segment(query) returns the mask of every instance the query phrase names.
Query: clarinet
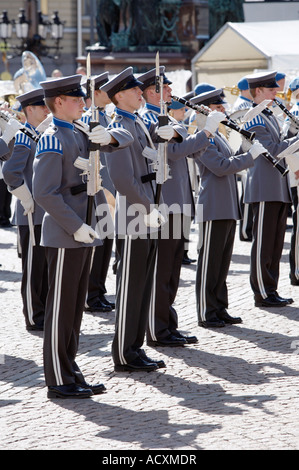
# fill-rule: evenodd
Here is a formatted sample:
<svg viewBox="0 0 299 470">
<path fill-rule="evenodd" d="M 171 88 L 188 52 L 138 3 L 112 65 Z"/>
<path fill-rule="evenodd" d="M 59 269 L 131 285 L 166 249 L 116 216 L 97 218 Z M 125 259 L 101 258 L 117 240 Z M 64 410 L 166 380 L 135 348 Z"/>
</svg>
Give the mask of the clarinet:
<svg viewBox="0 0 299 470">
<path fill-rule="evenodd" d="M 296 127 L 296 130 L 299 130 L 299 121 L 280 101 L 275 98 L 274 98 L 273 102 L 287 115 Z"/>
<path fill-rule="evenodd" d="M 35 135 L 29 130 L 24 127 L 19 129 L 22 132 L 30 138 L 35 142 L 37 143 L 39 141 L 40 137 L 36 135 Z M 0 112 L 0 118 L 1 118 L 7 122 L 8 122 L 10 118 L 7 115 L 1 111 Z"/>
<path fill-rule="evenodd" d="M 249 140 L 252 144 L 255 138 L 255 133 L 250 132 L 243 129 L 234 121 L 227 116 L 227 120 L 220 122 L 224 125 L 236 131 L 242 135 L 248 140 Z M 171 97 L 176 101 L 178 101 L 186 106 L 191 108 L 207 116 L 212 112 L 205 107 L 193 104 L 189 101 L 185 100 L 184 98 L 180 98 L 176 96 Z M 272 155 L 265 151 L 262 155 L 280 172 L 283 177 L 289 172 L 288 168 L 283 167 L 279 162 L 279 160 L 276 160 Z"/>
</svg>

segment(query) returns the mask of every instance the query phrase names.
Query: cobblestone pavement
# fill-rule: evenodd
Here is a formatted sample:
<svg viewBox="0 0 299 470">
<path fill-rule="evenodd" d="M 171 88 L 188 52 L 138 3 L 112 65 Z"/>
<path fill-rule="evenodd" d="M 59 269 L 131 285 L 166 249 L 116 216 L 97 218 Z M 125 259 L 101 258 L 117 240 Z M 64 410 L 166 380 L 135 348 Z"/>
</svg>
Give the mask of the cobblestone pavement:
<svg viewBox="0 0 299 470">
<path fill-rule="evenodd" d="M 128 450 L 184 450 L 261 449 L 299 449 L 299 366 L 298 362 L 299 342 L 299 288 L 290 285 L 288 277 L 288 252 L 290 245 L 290 231 L 286 231 L 285 246 L 282 259 L 279 291 L 282 296 L 293 296 L 294 304 L 280 309 L 257 309 L 254 305 L 249 283 L 249 263 L 250 243 L 240 242 L 237 233 L 228 281 L 230 305 L 229 314 L 243 317 L 243 323 L 215 330 L 197 327 L 194 287 L 196 264 L 182 267 L 180 287 L 176 303 L 180 321 L 180 331 L 198 335 L 198 344 L 180 348 L 144 348 L 151 357 L 164 359 L 168 367 L 151 373 L 114 373 L 110 351 L 114 328 L 114 313 L 84 313 L 78 362 L 88 382 L 104 382 L 108 393 L 83 400 L 48 400 L 44 382 L 42 360 L 43 332 L 30 333 L 25 331 L 20 294 L 21 264 L 16 252 L 16 228 L 0 229 L 0 289 L 1 295 L 0 326 L 0 449 L 31 450 L 37 449 Z M 196 258 L 197 227 L 193 225 L 189 255 Z M 109 295 L 112 300 L 115 290 L 115 277 L 110 269 L 107 285 Z"/>
</svg>

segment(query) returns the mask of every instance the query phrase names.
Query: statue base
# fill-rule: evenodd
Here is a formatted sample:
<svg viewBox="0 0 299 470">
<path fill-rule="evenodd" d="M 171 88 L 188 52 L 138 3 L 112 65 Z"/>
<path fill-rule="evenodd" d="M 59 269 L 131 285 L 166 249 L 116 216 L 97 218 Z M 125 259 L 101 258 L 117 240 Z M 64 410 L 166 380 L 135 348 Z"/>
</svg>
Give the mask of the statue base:
<svg viewBox="0 0 299 470">
<path fill-rule="evenodd" d="M 107 71 L 111 74 L 118 74 L 127 67 L 132 66 L 134 70 L 134 73 L 143 73 L 155 67 L 156 52 L 159 50 L 160 64 L 165 66 L 166 71 L 172 71 L 182 69 L 191 70 L 191 63 L 192 55 L 187 53 L 184 51 L 176 52 L 172 48 L 172 52 L 163 52 L 163 46 L 160 48 L 156 46 L 152 52 L 140 52 L 135 50 L 130 52 L 113 52 L 102 50 L 90 50 L 90 54 L 92 73 L 94 75 L 100 74 Z M 86 66 L 86 56 L 76 57 L 77 66 Z"/>
</svg>

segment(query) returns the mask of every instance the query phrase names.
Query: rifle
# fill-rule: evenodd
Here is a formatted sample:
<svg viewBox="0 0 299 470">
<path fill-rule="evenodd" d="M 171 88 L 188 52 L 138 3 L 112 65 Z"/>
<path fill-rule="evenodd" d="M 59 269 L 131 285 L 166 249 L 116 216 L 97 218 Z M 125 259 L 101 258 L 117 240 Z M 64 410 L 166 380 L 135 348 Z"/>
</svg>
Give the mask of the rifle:
<svg viewBox="0 0 299 470">
<path fill-rule="evenodd" d="M 253 144 L 255 139 L 255 132 L 250 132 L 246 130 L 241 128 L 236 122 L 229 118 L 228 117 L 227 121 L 222 121 L 223 124 L 239 133 L 244 136 L 246 140 Z M 176 96 L 172 96 L 173 99 L 180 102 L 186 106 L 191 108 L 205 115 L 209 115 L 211 111 L 208 109 L 206 107 L 194 104 L 182 98 Z M 289 172 L 288 168 L 283 167 L 269 152 L 264 152 L 262 155 L 280 172 L 283 177 Z M 247 120 L 252 120 L 253 117 L 248 117 Z M 253 113 L 251 110 L 246 113 L 249 116 L 249 112 Z"/>
<path fill-rule="evenodd" d="M 155 203 L 158 205 L 160 198 L 161 191 L 163 183 L 170 177 L 169 172 L 169 167 L 167 161 L 167 142 L 163 141 L 158 144 L 158 155 L 156 167 L 156 182 L 157 186 L 155 198 Z M 159 128 L 168 124 L 167 108 L 167 104 L 163 101 L 163 75 L 160 74 L 159 57 L 159 50 L 156 55 L 156 76 L 155 81 L 156 93 L 160 93 L 160 114 L 158 117 Z"/>
<path fill-rule="evenodd" d="M 84 171 L 81 176 L 86 177 L 87 187 L 88 203 L 87 207 L 86 224 L 91 225 L 94 197 L 97 192 L 102 188 L 101 184 L 100 169 L 100 151 L 97 144 L 89 142 L 89 160 L 79 157 L 74 161 L 74 166 Z M 91 78 L 90 71 L 90 54 L 87 55 L 87 76 L 90 84 L 91 104 L 91 119 L 89 125 L 91 130 L 99 124 L 99 119 L 97 107 L 95 105 L 95 79 Z"/>
</svg>

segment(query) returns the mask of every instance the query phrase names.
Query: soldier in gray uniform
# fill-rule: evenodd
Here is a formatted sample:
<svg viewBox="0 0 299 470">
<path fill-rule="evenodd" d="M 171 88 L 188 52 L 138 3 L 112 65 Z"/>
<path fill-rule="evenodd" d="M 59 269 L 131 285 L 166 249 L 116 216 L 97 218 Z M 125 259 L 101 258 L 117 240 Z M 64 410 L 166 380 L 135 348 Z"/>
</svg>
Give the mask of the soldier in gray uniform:
<svg viewBox="0 0 299 470">
<path fill-rule="evenodd" d="M 13 118 L 10 119 L 10 122 L 1 116 L 0 117 L 0 185 L 0 228 L 13 227 L 10 221 L 11 213 L 12 194 L 8 191 L 7 186 L 4 180 L 2 171 L 3 161 L 8 160 L 10 156 L 13 149 L 14 139 L 16 132 L 20 129 L 20 124 Z M 5 117 L 7 111 L 1 110 L 1 111 Z"/>
<path fill-rule="evenodd" d="M 107 157 L 108 171 L 117 191 L 116 204 L 116 245 L 120 260 L 117 273 L 116 314 L 116 328 L 112 348 L 112 352 L 116 371 L 154 370 L 165 365 L 162 361 L 154 361 L 146 356 L 141 348 L 152 309 L 154 296 L 152 290 L 156 252 L 156 243 L 160 226 L 166 222 L 156 206 L 156 181 L 149 166 L 151 162 L 143 155 L 146 147 L 153 147 L 158 138 L 171 142 L 172 151 L 178 159 L 208 145 L 208 130 L 195 136 L 189 136 L 191 140 L 182 140 L 186 134 L 181 125 L 176 122 L 160 127 L 149 121 L 143 121 L 135 111 L 142 106 L 142 83 L 133 76 L 133 69 L 130 67 L 102 87 L 116 106 L 114 118 L 109 127 L 123 127 L 129 130 L 134 138 L 134 144 L 119 152 L 115 152 Z M 219 118 L 218 113 L 212 117 L 213 122 Z"/>
<path fill-rule="evenodd" d="M 184 252 L 185 239 L 183 231 L 187 229 L 189 221 L 194 215 L 194 203 L 187 162 L 187 158 L 172 159 L 172 147 L 169 143 L 168 152 L 168 161 L 171 177 L 162 185 L 162 193 L 163 201 L 169 209 L 167 224 L 164 225 L 158 238 L 158 251 L 154 287 L 155 296 L 154 303 L 154 310 L 150 314 L 147 336 L 147 344 L 153 346 L 182 346 L 188 343 L 196 343 L 198 339 L 194 336 L 184 336 L 178 330 L 178 315 L 173 305 L 175 300 L 179 284 L 181 268 Z M 157 124 L 160 112 L 160 94 L 156 92 L 155 84 L 156 74 L 156 68 L 138 77 L 142 83 L 143 96 L 146 102 L 144 107 L 140 113 L 144 120 Z M 160 66 L 160 73 L 163 77 L 163 101 L 171 104 L 171 82 L 165 74 L 165 66 Z M 169 120 L 174 119 L 169 116 Z"/>
<path fill-rule="evenodd" d="M 247 171 L 245 171 L 241 174 L 242 194 L 241 192 L 240 202 L 242 217 L 239 224 L 239 236 L 241 241 L 252 241 L 252 226 L 253 218 L 252 209 L 249 204 L 244 204 L 244 192 L 246 181 L 247 175 Z M 246 77 L 242 77 L 239 81 L 237 85 L 239 90 L 240 90 L 240 94 L 236 100 L 232 108 L 232 113 L 244 110 L 244 114 L 252 105 L 252 97 L 250 94 L 249 85 Z M 235 119 L 234 114 L 231 119 Z"/>
<path fill-rule="evenodd" d="M 244 198 L 245 203 L 252 203 L 253 215 L 253 240 L 251 256 L 250 282 L 254 295 L 255 305 L 260 307 L 280 307 L 292 302 L 292 299 L 281 298 L 277 292 L 277 288 L 279 277 L 279 265 L 283 247 L 288 211 L 291 200 L 289 181 L 288 176 L 284 177 L 261 155 L 257 160 L 255 166 L 249 169 Z M 250 122 L 245 124 L 245 129 L 256 133 L 256 137 L 273 157 L 277 156 L 291 144 L 296 141 L 297 137 L 286 139 L 282 138 L 279 125 L 276 118 L 272 112 L 266 108 L 263 112 Z M 254 104 L 258 104 L 267 99 L 274 99 L 278 86 L 275 80 L 276 72 L 263 72 L 247 76 Z"/>
<path fill-rule="evenodd" d="M 235 156 L 226 138 L 218 130 L 210 140 L 210 145 L 200 155 L 196 160 L 199 169 L 200 181 L 197 210 L 197 220 L 200 224 L 199 232 L 202 237 L 199 244 L 199 252 L 196 279 L 196 293 L 198 320 L 199 325 L 203 327 L 222 327 L 226 324 L 241 323 L 241 317 L 232 317 L 227 313 L 228 301 L 228 295 L 226 282 L 232 253 L 236 226 L 236 222 L 241 216 L 236 176 L 238 172 L 246 168 L 254 166 L 254 159 L 265 150 L 259 143 L 255 143 L 247 153 Z M 221 96 L 221 88 L 200 94 L 190 100 L 194 104 L 207 106 L 212 110 L 223 110 L 224 101 Z M 196 119 L 199 130 L 205 125 L 206 116 L 197 113 Z"/>
<path fill-rule="evenodd" d="M 22 131 L 17 132 L 12 154 L 8 161 L 4 163 L 3 168 L 4 179 L 11 193 L 17 197 L 14 219 L 15 223 L 18 227 L 22 265 L 22 273 L 21 292 L 23 304 L 23 311 L 27 330 L 43 330 L 45 305 L 48 288 L 47 275 L 47 266 L 44 247 L 40 246 L 41 226 L 44 213 L 43 209 L 32 200 L 32 186 L 33 164 L 39 133 L 36 128 L 47 116 L 49 111 L 44 102 L 44 93 L 42 89 L 37 89 L 21 95 L 17 98 L 26 117 L 25 127 L 32 136 L 25 135 Z"/>
<path fill-rule="evenodd" d="M 96 195 L 96 206 L 100 208 L 102 215 L 105 211 L 106 217 L 110 219 L 110 222 L 107 221 L 107 226 L 112 228 L 111 233 L 100 234 L 103 244 L 100 246 L 94 247 L 92 261 L 92 265 L 90 274 L 88 292 L 85 311 L 110 312 L 115 308 L 114 302 L 109 301 L 105 296 L 107 291 L 105 284 L 112 252 L 114 236 L 114 228 L 113 221 L 111 217 L 104 190 L 100 190 Z M 111 102 L 106 92 L 99 90 L 101 86 L 108 82 L 108 71 L 93 78 L 95 91 L 94 94 L 94 103 L 96 110 L 97 120 L 102 126 L 107 127 L 110 120 L 105 112 L 105 107 Z M 107 170 L 105 154 L 101 151 L 100 158 L 101 164 L 100 173 L 103 187 L 113 195 L 116 193 Z M 92 110 L 90 107 L 83 115 L 81 120 L 89 126 L 92 116 Z M 90 81 L 88 80 L 81 85 L 86 88 L 86 96 L 90 98 Z"/>
<path fill-rule="evenodd" d="M 298 203 L 299 185 L 298 174 L 290 168 L 290 185 L 292 197 L 292 202 L 293 206 L 292 217 L 293 224 L 292 228 L 290 249 L 289 254 L 290 271 L 289 276 L 291 285 L 298 286 L 299 284 L 299 245 L 298 241 L 299 225 L 299 207 Z M 292 94 L 292 99 L 293 105 L 290 111 L 296 121 L 299 122 L 299 77 L 295 77 L 289 84 L 288 87 Z M 284 130 L 286 127 L 287 136 L 292 137 L 298 134 L 298 127 L 292 123 L 290 117 L 286 117 L 284 125 Z"/>
<path fill-rule="evenodd" d="M 89 140 L 101 144 L 106 151 L 112 151 L 122 145 L 129 145 L 132 141 L 132 137 L 128 132 L 119 130 L 109 132 L 100 125 L 87 134 L 75 126 L 75 121 L 81 119 L 84 106 L 84 93 L 80 85 L 81 75 L 76 75 L 59 79 L 41 82 L 45 95 L 45 101 L 53 115 L 53 121 L 39 140 L 34 163 L 33 192 L 35 200 L 46 211 L 43 219 L 41 244 L 46 247 L 46 254 L 48 263 L 49 289 L 46 305 L 44 335 L 44 369 L 49 398 L 89 397 L 93 394 L 102 393 L 105 389 L 104 384 L 88 385 L 75 360 L 78 348 L 80 328 L 89 279 L 91 255 L 93 246 L 101 243 L 95 230 L 84 222 L 86 218 L 88 197 L 86 191 L 75 192 L 72 190 L 82 184 L 81 170 L 74 165 L 78 155 L 87 159 L 89 155 L 88 146 Z M 91 226 L 96 222 L 94 217 Z"/>
<path fill-rule="evenodd" d="M 152 291 L 152 285 L 156 253 L 156 244 L 157 232 L 164 221 L 163 216 L 155 206 L 156 183 L 154 179 L 149 177 L 150 171 L 149 162 L 143 155 L 144 149 L 150 145 L 150 141 L 156 141 L 159 137 L 169 141 L 173 136 L 180 137 L 175 132 L 175 126 L 164 126 L 160 128 L 151 123 L 145 123 L 136 112 L 142 105 L 142 83 L 134 78 L 132 66 L 122 72 L 102 87 L 115 105 L 115 117 L 108 127 L 115 128 L 124 128 L 130 131 L 134 138 L 133 145 L 110 155 L 106 157 L 108 170 L 117 192 L 116 201 L 116 247 L 119 258 L 117 273 L 116 308 L 116 326 L 112 349 L 112 353 L 116 371 L 151 371 L 165 365 L 163 362 L 155 361 L 147 357 L 142 347 L 148 320 L 148 316 Z"/>
</svg>

